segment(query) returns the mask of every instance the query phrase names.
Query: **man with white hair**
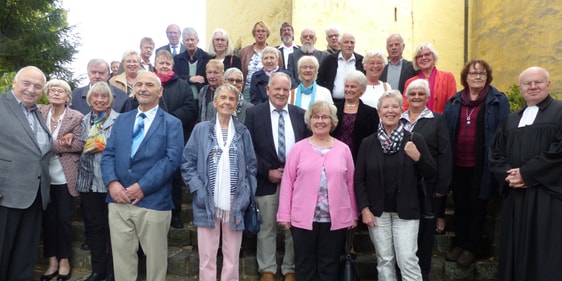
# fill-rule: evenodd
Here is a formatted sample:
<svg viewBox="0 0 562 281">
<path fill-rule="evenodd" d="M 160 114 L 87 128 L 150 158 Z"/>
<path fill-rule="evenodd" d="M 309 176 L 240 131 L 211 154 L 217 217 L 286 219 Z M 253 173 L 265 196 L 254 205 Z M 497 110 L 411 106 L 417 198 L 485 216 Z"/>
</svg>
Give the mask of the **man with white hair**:
<svg viewBox="0 0 562 281">
<path fill-rule="evenodd" d="M 302 30 L 300 39 L 302 46 L 289 55 L 288 60 L 288 65 L 287 69 L 299 84 L 301 81 L 297 78 L 299 77 L 297 63 L 300 58 L 305 55 L 311 55 L 317 58 L 320 65 L 322 62 L 329 54 L 326 52 L 315 49 L 315 44 L 317 39 L 315 31 L 311 28 L 306 27 Z"/>
</svg>

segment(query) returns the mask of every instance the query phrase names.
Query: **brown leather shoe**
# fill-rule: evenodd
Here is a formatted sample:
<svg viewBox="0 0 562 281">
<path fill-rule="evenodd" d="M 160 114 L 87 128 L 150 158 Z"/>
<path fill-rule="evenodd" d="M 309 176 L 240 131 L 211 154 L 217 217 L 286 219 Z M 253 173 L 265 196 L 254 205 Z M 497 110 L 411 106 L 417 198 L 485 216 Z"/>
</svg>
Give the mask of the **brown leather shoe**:
<svg viewBox="0 0 562 281">
<path fill-rule="evenodd" d="M 457 264 L 462 267 L 467 267 L 471 265 L 474 262 L 475 258 L 475 254 L 469 251 L 465 250 L 464 249 L 460 255 L 457 260 Z"/>
<path fill-rule="evenodd" d="M 262 272 L 260 277 L 260 281 L 275 281 L 275 274 L 271 272 Z"/>
<path fill-rule="evenodd" d="M 445 259 L 448 261 L 457 261 L 457 260 L 463 251 L 460 247 L 454 247 L 453 249 L 449 250 L 445 256 Z"/>
<path fill-rule="evenodd" d="M 295 273 L 291 272 L 289 272 L 284 275 L 284 281 L 296 281 L 296 278 Z"/>
</svg>

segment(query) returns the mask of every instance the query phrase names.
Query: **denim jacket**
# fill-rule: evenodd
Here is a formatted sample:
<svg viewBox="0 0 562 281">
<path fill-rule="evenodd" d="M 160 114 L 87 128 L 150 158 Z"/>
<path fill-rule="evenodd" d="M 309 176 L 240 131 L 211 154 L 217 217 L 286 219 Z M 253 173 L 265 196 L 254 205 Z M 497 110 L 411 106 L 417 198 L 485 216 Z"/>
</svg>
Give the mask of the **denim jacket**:
<svg viewBox="0 0 562 281">
<path fill-rule="evenodd" d="M 184 182 L 189 186 L 190 191 L 193 195 L 193 207 L 194 224 L 197 226 L 215 228 L 215 205 L 209 184 L 207 159 L 212 147 L 216 117 L 208 121 L 202 122 L 196 125 L 184 149 L 181 167 L 181 171 Z M 238 160 L 239 179 L 236 185 L 236 192 L 233 196 L 231 207 L 230 221 L 232 230 L 244 230 L 244 224 L 243 215 L 249 204 L 251 194 L 255 194 L 257 186 L 256 178 L 257 168 L 257 162 L 250 134 L 246 127 L 233 118 L 238 155 Z"/>
</svg>

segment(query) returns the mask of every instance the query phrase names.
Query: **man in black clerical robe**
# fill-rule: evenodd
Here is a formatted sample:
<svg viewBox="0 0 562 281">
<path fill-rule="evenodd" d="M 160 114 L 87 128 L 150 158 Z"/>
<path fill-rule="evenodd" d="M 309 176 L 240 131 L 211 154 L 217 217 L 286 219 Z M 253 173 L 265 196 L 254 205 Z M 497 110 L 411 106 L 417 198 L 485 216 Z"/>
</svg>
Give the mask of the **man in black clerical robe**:
<svg viewBox="0 0 562 281">
<path fill-rule="evenodd" d="M 519 88 L 527 104 L 524 108 L 510 114 L 499 126 L 492 144 L 492 153 L 490 157 L 490 166 L 501 186 L 501 194 L 503 199 L 500 225 L 499 280 L 512 281 L 524 280 L 547 281 L 562 280 L 562 206 L 562 102 L 554 99 L 550 96 L 550 84 L 548 72 L 540 67 L 532 67 L 523 71 L 519 78 Z"/>
</svg>

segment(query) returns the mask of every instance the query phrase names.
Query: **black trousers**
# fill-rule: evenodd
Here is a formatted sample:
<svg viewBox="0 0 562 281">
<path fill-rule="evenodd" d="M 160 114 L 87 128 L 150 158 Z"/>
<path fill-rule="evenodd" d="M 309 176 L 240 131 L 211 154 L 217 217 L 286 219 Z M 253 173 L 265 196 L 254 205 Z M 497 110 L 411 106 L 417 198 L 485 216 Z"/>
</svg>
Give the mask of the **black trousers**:
<svg viewBox="0 0 562 281">
<path fill-rule="evenodd" d="M 86 239 L 90 247 L 91 255 L 92 272 L 105 276 L 106 274 L 113 273 L 113 264 L 110 240 L 108 217 L 108 206 L 105 200 L 108 193 L 88 192 L 82 192 L 80 196 L 82 201 L 83 212 L 88 214 L 84 218 Z"/>
<path fill-rule="evenodd" d="M 183 186 L 185 186 L 185 184 L 182 177 L 180 168 L 174 172 L 174 173 L 172 181 L 172 197 L 173 203 L 175 208 L 172 211 L 172 216 L 175 217 L 179 217 L 182 209 Z"/>
<path fill-rule="evenodd" d="M 428 281 L 431 267 L 431 263 L 434 240 L 436 225 L 436 217 L 430 219 L 424 218 L 420 218 L 419 230 L 418 235 L 418 248 L 417 255 L 419 259 L 419 265 L 421 270 L 422 276 L 424 281 Z M 445 203 L 444 201 L 444 197 L 439 198 L 432 198 L 432 208 L 435 212 L 435 210 L 440 210 Z"/>
<path fill-rule="evenodd" d="M 43 234 L 44 256 L 48 258 L 51 257 L 55 257 L 59 260 L 65 258 L 70 259 L 72 252 L 72 225 L 71 221 L 74 213 L 74 199 L 69 192 L 66 184 L 61 185 L 51 185 L 50 192 L 51 200 L 43 216 Z"/>
<path fill-rule="evenodd" d="M 318 280 L 327 281 L 339 281 L 339 275 L 340 256 L 344 253 L 347 228 L 330 231 L 331 223 L 320 223 L 314 222 L 312 231 L 294 227 L 290 227 L 294 242 L 295 262 L 295 270 L 296 280 L 303 281 L 314 281 Z"/>
<path fill-rule="evenodd" d="M 454 246 L 476 253 L 477 249 L 482 237 L 487 209 L 487 200 L 483 200 L 478 197 L 480 189 L 480 179 L 474 178 L 474 168 L 454 167 L 453 172 L 452 188 L 455 211 L 454 217 L 455 221 L 455 237 L 453 242 Z"/>
<path fill-rule="evenodd" d="M 19 281 L 27 281 L 32 280 L 35 266 L 40 237 L 42 216 L 42 202 L 39 190 L 36 198 L 31 206 L 25 209 L 17 209 L 0 206 L 0 280 Z"/>
</svg>

